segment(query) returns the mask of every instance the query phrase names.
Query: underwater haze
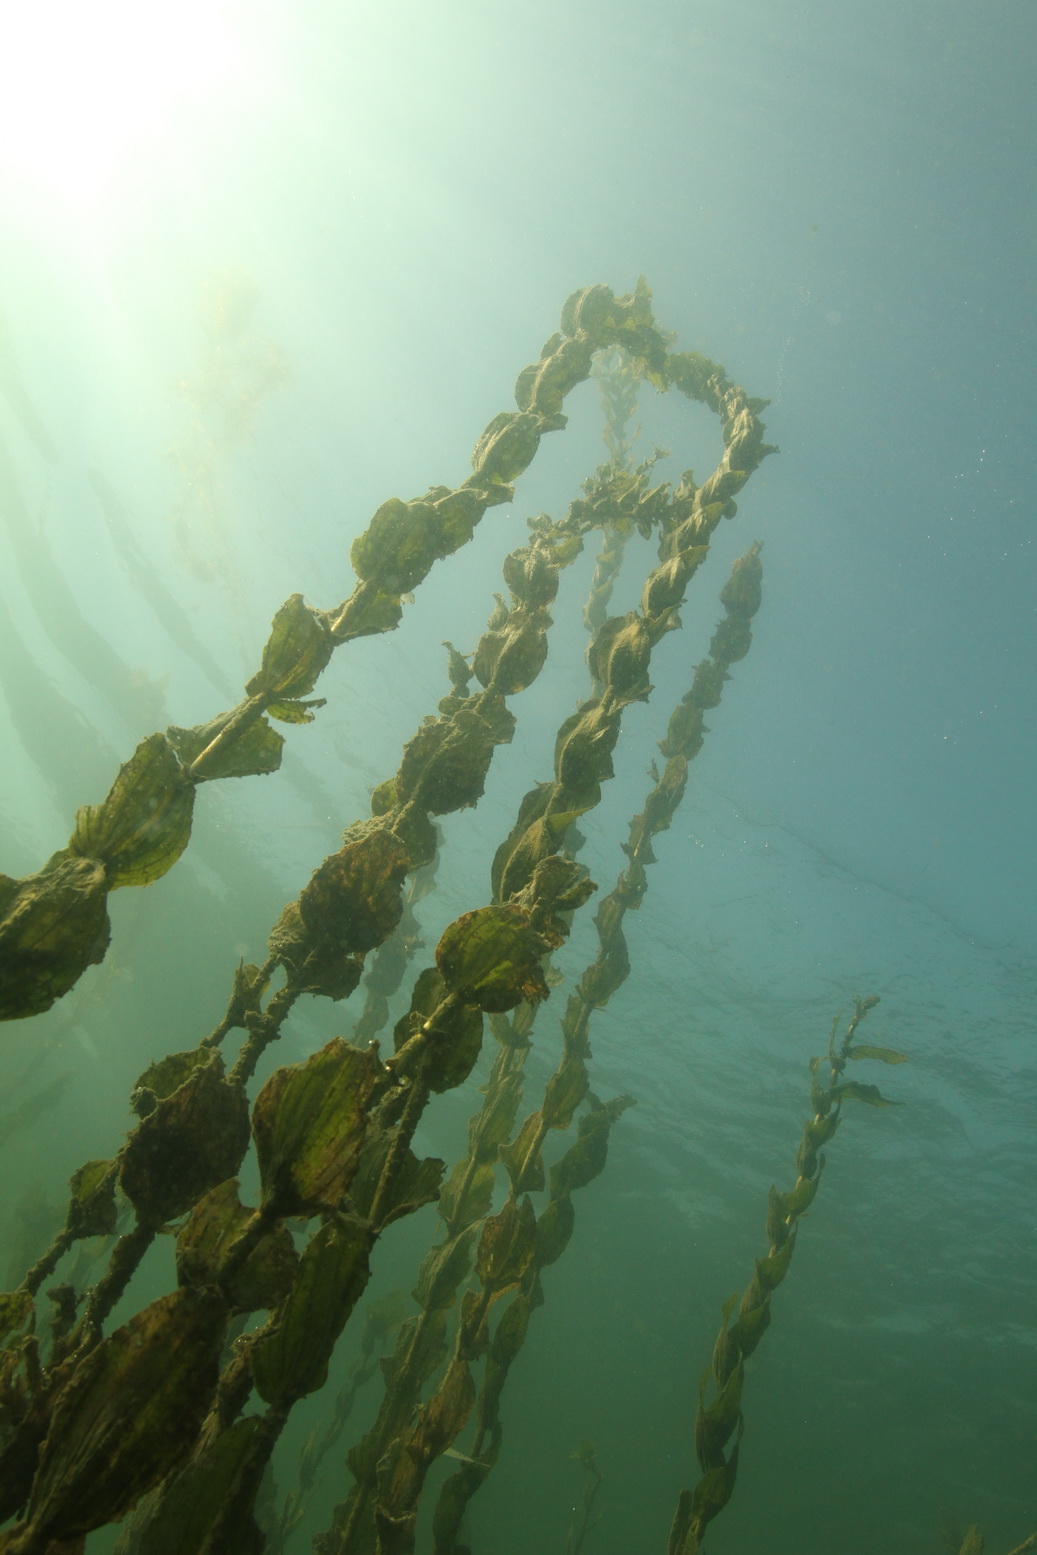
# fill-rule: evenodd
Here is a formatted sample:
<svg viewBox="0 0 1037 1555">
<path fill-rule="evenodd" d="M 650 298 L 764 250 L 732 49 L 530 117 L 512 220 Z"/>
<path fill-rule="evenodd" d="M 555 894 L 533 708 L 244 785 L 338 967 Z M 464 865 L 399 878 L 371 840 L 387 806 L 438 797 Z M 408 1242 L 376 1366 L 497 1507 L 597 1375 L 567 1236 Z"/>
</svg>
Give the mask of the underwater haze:
<svg viewBox="0 0 1037 1555">
<path fill-rule="evenodd" d="M 607 1116 L 608 1163 L 571 1186 L 576 1225 L 562 1255 L 488 1286 L 490 1193 L 473 1223 L 489 1325 L 462 1358 L 477 1401 L 423 1463 L 416 1524 L 390 1524 L 387 1461 L 441 1381 L 463 1301 L 445 1301 L 444 1344 L 390 1438 L 366 1522 L 342 1520 L 393 1365 L 376 1363 L 414 1329 L 421 1260 L 444 1237 L 442 1200 L 379 1224 L 365 1295 L 334 1349 L 329 1382 L 294 1392 L 252 1514 L 242 1503 L 218 1536 L 150 1531 L 141 1509 L 195 1447 L 148 1475 L 128 1450 L 123 1494 L 81 1527 L 54 1486 L 81 1446 L 57 1404 L 28 1512 L 14 1452 L 0 1550 L 232 1555 L 667 1555 L 700 1547 L 672 1529 L 679 1498 L 713 1468 L 732 1493 L 699 1530 L 709 1555 L 979 1555 L 1007 1555 L 1037 1529 L 1037 692 L 1034 391 L 1037 378 L 1037 14 L 1031 0 L 602 0 L 186 2 L 176 8 L 40 0 L 6 23 L 0 75 L 0 870 L 34 878 L 149 735 L 195 730 L 242 700 L 283 602 L 296 594 L 322 622 L 377 572 L 403 612 L 342 642 L 315 682 L 265 699 L 284 745 L 279 770 L 198 783 L 188 846 L 110 895 L 111 947 L 46 1008 L 0 1027 L 0 1289 L 13 1293 L 65 1224 L 69 1179 L 86 1162 L 113 1159 L 137 1122 L 129 1102 L 147 1065 L 197 1048 L 225 1014 L 237 966 L 263 966 L 278 916 L 371 808 L 419 881 L 379 1030 L 369 982 L 344 999 L 301 994 L 249 1081 L 248 1100 L 337 1037 L 401 1045 L 416 973 L 437 959 L 445 989 L 486 1028 L 473 1073 L 433 1086 L 410 1147 L 452 1169 L 523 1012 L 539 1002 L 513 1132 L 536 1109 L 568 1043 L 566 1001 L 601 948 L 593 916 L 625 870 L 629 973 L 594 1000 L 578 1103 L 546 1137 L 545 1171 L 494 1165 L 492 1215 L 546 1214 L 554 1164 Z M 552 781 L 557 729 L 619 686 L 605 617 L 652 637 L 651 695 L 638 682 L 586 794 L 556 794 L 537 843 L 594 886 L 511 1004 L 456 972 L 458 919 L 495 901 L 490 868 L 527 792 Z M 439 807 L 435 878 L 402 819 L 402 752 L 423 724 L 502 684 L 492 656 L 539 586 L 504 558 L 533 544 L 560 570 L 557 598 L 531 607 L 547 660 L 515 678 L 481 798 Z M 406 527 L 388 531 L 378 568 L 358 540 L 383 504 L 465 484 L 485 497 L 472 538 L 406 576 Z M 588 353 L 559 417 L 522 390 L 543 442 L 497 476 L 471 455 L 492 418 L 513 410 L 519 371 L 569 342 Z M 696 1459 L 696 1413 L 731 1294 L 751 1291 L 771 1321 L 743 1351 L 726 1436 Z M 35 1326 L 53 1398 L 63 1339 L 49 1319 L 102 1280 L 116 1228 L 98 1219 L 40 1281 Z M 102 1325 L 109 1337 L 178 1286 L 173 1247 L 196 1203 L 158 1197 L 146 1254 Z M 276 1198 L 260 1148 L 239 1169 L 242 1203 L 274 1203 L 291 1259 L 368 1206 Z M 646 501 L 566 548 L 562 522 L 602 466 Z M 679 619 L 642 608 L 644 578 L 679 551 L 682 520 L 700 524 Z M 29 1428 L 28 1320 L 0 1369 L 0 1449 Z M 749 651 L 718 656 L 715 634 L 750 558 L 763 568 Z M 602 537 L 623 555 L 587 672 L 585 611 Z M 678 753 L 688 784 L 639 852 L 629 828 Z M 874 1062 L 808 1068 L 874 995 L 860 1035 Z M 447 1477 L 493 1461 L 449 1539 L 439 1519 Z M 289 1320 L 277 1299 L 232 1319 L 229 1340 Z M 674 745 L 672 709 L 706 708 L 704 741 Z M 819 1180 L 811 1139 L 827 1158 L 808 1214 L 768 1193 Z M 480 1389 L 512 1339 L 523 1319 L 495 1416 Z M 240 1420 L 282 1408 L 261 1364 Z M 117 1232 L 147 1221 L 123 1167 Z M 755 1260 L 796 1250 L 765 1301 Z M 540 913 L 512 857 L 513 917 Z M 705 662 L 718 665 L 715 700 L 688 692 Z M 248 1022 L 222 1049 L 229 1070 Z M 293 988 L 288 957 L 269 986 Z"/>
</svg>

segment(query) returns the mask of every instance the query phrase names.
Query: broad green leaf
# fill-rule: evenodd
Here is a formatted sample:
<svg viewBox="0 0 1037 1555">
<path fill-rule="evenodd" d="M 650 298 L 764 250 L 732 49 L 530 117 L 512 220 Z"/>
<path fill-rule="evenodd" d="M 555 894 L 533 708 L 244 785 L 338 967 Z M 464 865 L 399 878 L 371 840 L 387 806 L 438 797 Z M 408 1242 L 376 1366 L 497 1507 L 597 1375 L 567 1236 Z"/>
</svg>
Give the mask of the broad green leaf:
<svg viewBox="0 0 1037 1555">
<path fill-rule="evenodd" d="M 586 1095 L 589 1083 L 585 1065 L 581 1057 L 571 1053 L 565 1055 L 558 1069 L 547 1084 L 542 1109 L 544 1123 L 552 1129 L 566 1128 L 571 1124 L 574 1112 Z"/>
<path fill-rule="evenodd" d="M 691 1515 L 702 1523 L 708 1523 L 725 1507 L 733 1491 L 737 1467 L 738 1450 L 736 1445 L 727 1463 L 709 1470 L 702 1478 L 693 1491 Z"/>
<path fill-rule="evenodd" d="M 238 732 L 216 756 L 208 759 L 196 781 L 269 774 L 279 769 L 284 745 L 284 737 L 273 729 L 264 717 L 257 717 Z M 189 768 L 209 747 L 238 710 L 232 709 L 204 725 L 187 728 L 172 726 L 165 732 L 185 768 Z"/>
<path fill-rule="evenodd" d="M 795 1245 L 796 1229 L 794 1228 L 780 1249 L 762 1259 L 755 1260 L 757 1275 L 764 1289 L 771 1291 L 775 1289 L 785 1277 Z"/>
<path fill-rule="evenodd" d="M 196 1049 L 173 1053 L 149 1065 L 136 1081 L 131 1093 L 131 1100 L 137 1115 L 145 1115 L 154 1107 L 154 1102 L 170 1096 L 195 1073 L 213 1063 L 216 1050 L 210 1046 L 201 1045 Z M 220 1073 L 224 1072 L 220 1059 Z"/>
<path fill-rule="evenodd" d="M 105 867 L 99 859 L 81 858 L 66 850 L 55 854 L 41 871 L 20 879 L 0 875 L 0 960 L 4 964 L 0 983 L 0 1019 L 17 1019 L 45 1012 L 73 986 L 86 968 L 103 960 L 111 936 L 106 906 L 108 887 Z"/>
<path fill-rule="evenodd" d="M 247 1149 L 249 1136 L 247 1100 L 242 1085 L 223 1078 L 223 1062 L 216 1050 L 209 1050 L 209 1061 L 192 1070 L 185 1082 L 158 1101 L 129 1136 L 120 1156 L 120 1184 L 142 1221 L 156 1227 L 183 1214 L 208 1190 L 236 1174 Z"/>
<path fill-rule="evenodd" d="M 501 1012 L 514 1008 L 520 1001 L 544 999 L 548 994 L 540 963 L 545 948 L 542 938 L 531 928 L 528 914 L 516 906 L 488 906 L 462 915 L 446 928 L 436 949 L 436 962 L 449 990 L 466 1002 L 477 1004 L 485 1011 Z"/>
<path fill-rule="evenodd" d="M 575 1211 L 568 1193 L 564 1193 L 558 1197 L 551 1199 L 538 1219 L 535 1261 L 538 1268 L 546 1267 L 557 1260 L 565 1250 L 573 1233 L 575 1221 Z"/>
<path fill-rule="evenodd" d="M 465 1157 L 456 1164 L 439 1198 L 439 1212 L 444 1221 L 451 1227 L 461 1228 L 483 1218 L 490 1210 L 496 1174 L 492 1165 L 472 1163 Z"/>
<path fill-rule="evenodd" d="M 581 1118 L 577 1139 L 551 1169 L 552 1197 L 584 1186 L 596 1178 L 603 1170 L 607 1160 L 609 1131 L 612 1120 L 603 1108 Z"/>
<path fill-rule="evenodd" d="M 249 1511 L 252 1459 L 264 1447 L 268 1430 L 262 1416 L 251 1415 L 238 1420 L 210 1440 L 198 1455 L 190 1459 L 182 1470 L 168 1481 L 134 1548 L 136 1555 L 185 1555 L 190 1552 L 219 1550 L 220 1555 L 260 1555 L 265 1543 Z"/>
<path fill-rule="evenodd" d="M 75 829 L 68 845 L 71 852 L 86 858 L 98 858 L 104 862 L 109 889 L 150 883 L 169 870 L 186 847 L 190 836 L 195 790 L 169 740 L 161 733 L 147 737 L 121 769 L 106 799 L 99 805 L 84 806 L 77 812 Z"/>
<path fill-rule="evenodd" d="M 743 1358 L 748 1358 L 758 1345 L 771 1320 L 769 1298 L 761 1305 L 741 1311 L 733 1327 L 732 1332 Z"/>
<path fill-rule="evenodd" d="M 423 1465 L 429 1465 L 450 1446 L 463 1429 L 475 1399 L 475 1387 L 468 1364 L 463 1358 L 457 1357 L 451 1363 L 431 1398 L 420 1407 L 415 1425 L 404 1439 L 406 1456 L 415 1458 Z"/>
<path fill-rule="evenodd" d="M 541 417 L 534 412 L 504 412 L 497 415 L 486 427 L 477 444 L 472 457 L 473 479 L 492 486 L 507 485 L 527 468 L 535 455 L 540 441 Z"/>
<path fill-rule="evenodd" d="M 442 815 L 475 805 L 482 794 L 495 747 L 511 738 L 515 722 L 509 713 L 503 723 L 499 714 L 494 727 L 470 707 L 460 704 L 449 718 L 427 719 L 407 744 L 395 782 L 394 797 L 397 804 L 413 800 L 433 815 Z"/>
<path fill-rule="evenodd" d="M 350 559 L 357 576 L 365 582 L 377 582 L 379 589 L 390 596 L 413 591 L 427 575 L 435 561 L 441 554 L 441 525 L 439 516 L 434 507 L 422 501 L 405 502 L 394 498 L 383 503 L 374 514 L 366 531 L 353 542 Z"/>
<path fill-rule="evenodd" d="M 522 1097 L 522 1075 L 511 1071 L 490 1084 L 482 1109 L 470 1121 L 468 1139 L 470 1153 L 481 1163 L 497 1162 L 499 1147 L 510 1138 L 518 1108 Z"/>
<path fill-rule="evenodd" d="M 646 700 L 650 689 L 647 674 L 652 649 L 651 640 L 646 625 L 636 612 L 628 612 L 625 616 L 609 618 L 597 632 L 588 654 L 588 663 L 593 677 L 605 687 L 609 705 L 618 707 L 635 700 Z"/>
<path fill-rule="evenodd" d="M 509 1200 L 498 1214 L 490 1217 L 484 1223 L 475 1259 L 476 1272 L 484 1287 L 498 1294 L 520 1282 L 533 1260 L 536 1249 L 536 1217 L 528 1196 L 519 1201 Z"/>
<path fill-rule="evenodd" d="M 851 1059 L 857 1060 L 864 1059 L 873 1059 L 891 1065 L 896 1065 L 907 1061 L 906 1055 L 885 1047 L 863 1044 L 852 1046 L 847 1056 Z"/>
<path fill-rule="evenodd" d="M 509 1303 L 497 1324 L 490 1347 L 490 1354 L 496 1364 L 505 1368 L 511 1365 L 523 1345 L 531 1312 L 529 1300 L 520 1291 Z"/>
<path fill-rule="evenodd" d="M 772 1185 L 769 1191 L 767 1216 L 765 1226 L 765 1234 L 771 1246 L 782 1247 L 789 1236 L 789 1228 L 786 1222 L 789 1212 L 788 1195 L 782 1193 Z"/>
<path fill-rule="evenodd" d="M 398 1167 L 390 1198 L 383 1204 L 379 1217 L 379 1231 L 395 1220 L 438 1199 L 445 1163 L 437 1158 L 419 1159 L 407 1148 Z M 375 1133 L 364 1147 L 350 1193 L 351 1206 L 360 1217 L 370 1218 L 383 1170 L 396 1142 L 396 1129 L 387 1129 Z"/>
<path fill-rule="evenodd" d="M 265 695 L 276 701 L 293 700 L 306 697 L 328 662 L 335 646 L 324 614 L 305 606 L 302 594 L 292 595 L 278 610 L 272 623 L 270 636 L 265 644 L 260 671 L 246 684 L 248 696 Z"/>
<path fill-rule="evenodd" d="M 227 1315 L 225 1305 L 211 1292 L 180 1290 L 151 1303 L 89 1352 L 57 1395 L 27 1511 L 28 1537 L 43 1549 L 48 1539 L 70 1539 L 118 1519 L 180 1462 L 190 1448 L 215 1393 Z"/>
<path fill-rule="evenodd" d="M 303 700 L 296 699 L 275 701 L 267 705 L 266 712 L 277 720 L 291 724 L 305 724 L 313 722 L 315 717 L 314 709 L 318 709 L 326 705 L 325 697 Z"/>
<path fill-rule="evenodd" d="M 901 1104 L 883 1096 L 876 1086 L 859 1082 L 849 1081 L 835 1086 L 831 1093 L 833 1101 L 840 1100 L 855 1099 L 874 1107 L 881 1108 Z"/>
<path fill-rule="evenodd" d="M 708 1406 L 704 1402 L 706 1386 L 711 1374 L 708 1369 L 700 1383 L 700 1397 L 695 1426 L 695 1440 L 696 1452 L 701 1468 L 706 1471 L 720 1467 L 724 1464 L 724 1449 L 740 1418 L 740 1403 L 744 1372 L 740 1362 L 731 1371 L 724 1386 Z"/>
<path fill-rule="evenodd" d="M 512 1193 L 516 1196 L 526 1192 L 540 1192 L 546 1183 L 541 1150 L 542 1142 L 541 1115 L 537 1111 L 525 1119 L 514 1142 L 500 1146 L 500 1157 L 509 1175 Z"/>
<path fill-rule="evenodd" d="M 789 1194 L 787 1199 L 788 1213 L 795 1216 L 802 1215 L 809 1207 L 818 1189 L 821 1173 L 812 1178 L 801 1177 Z"/>
<path fill-rule="evenodd" d="M 530 618 L 517 609 L 507 623 L 499 630 L 485 633 L 478 643 L 473 662 L 474 673 L 480 684 L 502 696 L 512 696 L 525 689 L 537 679 L 546 661 L 548 650 L 546 623 L 539 615 Z"/>
<path fill-rule="evenodd" d="M 277 1069 L 264 1085 L 254 1105 L 252 1121 L 265 1203 L 281 1215 L 308 1215 L 340 1207 L 351 1185 L 367 1135 L 368 1113 L 375 1093 L 382 1081 L 383 1068 L 374 1050 L 358 1050 L 337 1037 L 302 1063 Z"/>
<path fill-rule="evenodd" d="M 466 1278 L 471 1265 L 470 1255 L 476 1227 L 466 1227 L 463 1231 L 445 1243 L 431 1249 L 421 1265 L 413 1297 L 424 1310 L 431 1311 L 452 1307 L 456 1301 L 457 1290 Z"/>
<path fill-rule="evenodd" d="M 342 847 L 320 865 L 299 897 L 301 917 L 315 939 L 330 939 L 343 951 L 363 953 L 378 946 L 394 931 L 402 915 L 401 889 L 410 863 L 405 849 L 389 829 L 376 823 L 362 823 L 348 832 Z"/>
<path fill-rule="evenodd" d="M 312 1236 L 300 1258 L 297 1276 L 272 1334 L 259 1340 L 251 1350 L 252 1373 L 257 1390 L 265 1402 L 283 1407 L 321 1388 L 326 1380 L 329 1362 L 336 1340 L 364 1290 L 370 1273 L 368 1259 L 372 1235 L 367 1227 L 355 1219 L 338 1216 L 327 1221 Z"/>
<path fill-rule="evenodd" d="M 229 1250 L 257 1213 L 239 1203 L 237 1179 L 229 1179 L 210 1191 L 196 1205 L 176 1238 L 176 1261 L 179 1284 L 207 1286 L 220 1284 L 221 1263 Z M 290 1232 L 283 1224 L 278 1224 L 261 1238 L 245 1261 L 222 1290 L 235 1311 L 244 1312 L 276 1308 L 289 1292 L 299 1263 Z"/>
<path fill-rule="evenodd" d="M 70 1199 L 66 1225 L 70 1234 L 77 1238 L 112 1235 L 116 1232 L 117 1216 L 115 1192 L 118 1175 L 118 1161 L 114 1159 L 88 1161 L 73 1173 L 70 1183 Z"/>
<path fill-rule="evenodd" d="M 441 1093 L 457 1087 L 468 1077 L 480 1054 L 483 1034 L 483 1014 L 477 1005 L 460 1003 L 449 998 L 443 977 L 436 968 L 427 968 L 419 975 L 413 990 L 410 1010 L 397 1022 L 394 1033 L 396 1051 L 419 1032 L 423 1031 L 426 1051 L 424 1077 L 434 1092 Z"/>
</svg>

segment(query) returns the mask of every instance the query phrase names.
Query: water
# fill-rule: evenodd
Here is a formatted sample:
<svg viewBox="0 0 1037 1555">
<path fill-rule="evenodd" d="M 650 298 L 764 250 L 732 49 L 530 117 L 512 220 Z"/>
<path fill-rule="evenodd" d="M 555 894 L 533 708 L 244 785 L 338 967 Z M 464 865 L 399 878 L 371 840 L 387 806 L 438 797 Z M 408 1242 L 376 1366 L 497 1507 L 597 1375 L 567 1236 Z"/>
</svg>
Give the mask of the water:
<svg viewBox="0 0 1037 1555">
<path fill-rule="evenodd" d="M 350 592 L 349 546 L 381 501 L 464 479 L 473 443 L 553 329 L 567 294 L 600 279 L 622 293 L 647 276 L 657 322 L 771 404 L 766 435 L 782 449 L 754 474 L 652 665 L 653 700 L 631 708 L 584 857 L 604 893 L 670 707 L 708 646 L 730 561 L 760 539 L 765 591 L 749 656 L 736 665 L 628 936 L 634 975 L 592 1027 L 594 1092 L 637 1099 L 613 1129 L 608 1170 L 578 1195 L 575 1239 L 555 1266 L 504 1395 L 502 1459 L 469 1512 L 473 1555 L 562 1551 L 581 1489 L 580 1443 L 594 1441 L 602 1482 L 587 1555 L 662 1552 L 679 1490 L 695 1482 L 694 1407 L 725 1299 L 751 1277 L 771 1182 L 788 1187 L 807 1102 L 807 1064 L 855 993 L 881 995 L 866 1035 L 908 1054 L 908 1065 L 867 1074 L 902 1106 L 848 1109 L 765 1337 L 747 1367 L 739 1482 L 706 1539 L 715 1555 L 936 1552 L 975 1522 L 999 1555 L 1034 1529 L 1034 946 L 1035 942 L 1033 453 L 1034 17 L 1024 0 L 841 7 L 829 3 L 545 4 L 187 7 L 149 36 L 137 14 L 102 5 L 85 33 L 58 7 L 36 7 L 10 53 L 0 140 L 4 394 L 0 396 L 1 868 L 28 874 L 65 842 L 76 806 L 101 800 L 121 760 L 154 728 L 200 724 L 234 702 L 288 593 L 329 608 Z M 432 570 L 396 633 L 343 647 L 316 688 L 328 701 L 310 727 L 290 727 L 280 773 L 202 787 L 189 851 L 160 883 L 112 896 L 113 948 L 49 1014 L 3 1028 L 7 1107 L 49 1093 L 5 1144 L 4 1281 L 12 1289 L 62 1220 L 67 1177 L 86 1159 L 111 1155 L 129 1125 L 128 1092 L 148 1061 L 195 1044 L 220 1016 L 236 959 L 261 959 L 268 927 L 398 763 L 400 746 L 448 689 L 440 639 L 473 650 L 527 515 L 562 512 L 602 456 L 597 389 L 581 386 L 508 505 L 490 508 L 472 544 Z M 452 917 L 487 900 L 489 861 L 523 791 L 549 776 L 554 731 L 580 694 L 581 610 L 591 557 L 564 574 L 545 675 L 515 701 L 517 739 L 498 754 L 481 806 L 447 818 L 438 888 L 417 909 L 429 948 Z M 666 447 L 661 476 L 707 475 L 721 449 L 713 417 L 644 388 L 638 456 Z M 430 1207 L 386 1233 L 371 1292 L 408 1291 L 437 1222 Z M 304 1000 L 260 1075 L 351 1029 L 351 1004 Z M 348 1487 L 343 1448 L 378 1407 L 371 1380 L 289 1551 L 304 1551 Z M 471 1084 L 425 1113 L 416 1148 L 454 1159 L 476 1097 Z M 292 1487 L 304 1433 L 328 1412 L 326 1394 L 300 1405 L 275 1462 L 279 1494 Z M 114 1321 L 172 1287 L 171 1240 L 163 1237 Z M 530 1110 L 557 1054 L 558 995 L 543 1014 L 529 1073 Z M 612 609 L 634 608 L 651 550 L 636 542 Z M 594 941 L 578 926 L 560 964 L 577 975 Z M 335 1366 L 340 1381 L 357 1349 L 348 1329 Z"/>
</svg>

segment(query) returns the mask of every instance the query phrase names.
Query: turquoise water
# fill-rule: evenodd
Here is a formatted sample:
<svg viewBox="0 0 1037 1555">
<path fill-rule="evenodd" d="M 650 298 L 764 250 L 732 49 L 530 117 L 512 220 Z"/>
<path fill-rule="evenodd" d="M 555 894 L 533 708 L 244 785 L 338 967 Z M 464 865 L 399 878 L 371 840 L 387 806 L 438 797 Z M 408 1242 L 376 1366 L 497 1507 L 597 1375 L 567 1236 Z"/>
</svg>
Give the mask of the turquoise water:
<svg viewBox="0 0 1037 1555">
<path fill-rule="evenodd" d="M 473 445 L 580 286 L 650 283 L 656 322 L 761 399 L 773 456 L 751 478 L 652 665 L 653 698 L 629 708 L 609 785 L 580 857 L 607 891 L 671 707 L 707 649 L 731 560 L 761 540 L 765 592 L 750 654 L 736 665 L 628 936 L 633 975 L 592 1026 L 594 1092 L 637 1101 L 614 1127 L 607 1171 L 578 1196 L 577 1227 L 507 1384 L 502 1458 L 468 1513 L 472 1555 L 563 1554 L 582 1483 L 577 1449 L 593 1440 L 602 1481 L 586 1555 L 663 1552 L 678 1493 L 695 1482 L 694 1407 L 724 1303 L 762 1257 L 768 1185 L 791 1186 L 812 1057 L 856 994 L 881 996 L 866 1037 L 907 1053 L 909 1064 L 866 1075 L 902 1106 L 848 1109 L 765 1337 L 747 1366 L 738 1485 L 705 1540 L 714 1555 L 934 1555 L 976 1523 L 999 1555 L 1037 1528 L 1034 949 L 1037 933 L 1033 662 L 1034 12 L 1026 0 L 679 4 L 304 4 L 156 15 L 99 7 L 87 28 L 57 5 L 18 25 L 0 122 L 0 723 L 0 869 L 28 875 L 65 842 L 77 806 L 100 801 L 136 742 L 157 728 L 202 724 L 237 699 L 287 594 L 330 609 L 352 589 L 349 548 L 380 502 L 463 480 Z M 473 651 L 528 515 L 561 514 L 603 455 L 597 387 L 580 386 L 508 505 L 490 507 L 471 545 L 432 569 L 397 631 L 340 649 L 316 689 L 328 701 L 310 726 L 288 726 L 282 771 L 202 788 L 190 848 L 162 881 L 112 896 L 113 947 L 49 1013 L 0 1032 L 6 1115 L 3 1286 L 11 1290 L 63 1220 L 66 1179 L 83 1160 L 113 1154 L 131 1121 L 127 1096 L 148 1061 L 195 1044 L 220 1019 L 237 959 L 261 961 L 268 928 L 398 764 L 401 746 L 448 689 L 442 638 Z M 519 722 L 477 808 L 447 817 L 437 888 L 416 909 L 429 949 L 450 919 L 488 900 L 489 861 L 527 787 L 550 776 L 554 731 L 586 692 L 580 613 L 594 562 L 589 552 L 563 576 L 545 674 L 511 704 Z M 659 476 L 707 475 L 722 450 L 714 417 L 643 386 L 636 458 L 667 448 Z M 259 1075 L 353 1029 L 363 991 L 345 1005 L 304 999 Z M 392 1227 L 377 1251 L 372 1296 L 410 1288 L 437 1221 L 432 1207 Z M 371 1380 L 287 1550 L 306 1551 L 350 1483 L 343 1454 L 378 1406 Z M 436 1099 L 418 1129 L 417 1152 L 456 1159 L 486 1066 L 461 1090 Z M 328 1412 L 324 1396 L 301 1405 L 277 1451 L 276 1495 L 292 1489 L 305 1433 Z M 561 990 L 541 1014 L 528 1074 L 530 1110 L 556 1061 Z M 171 1287 L 170 1239 L 151 1255 L 114 1322 Z M 634 541 L 611 609 L 634 609 L 654 548 Z M 579 919 L 559 965 L 578 976 L 594 940 Z M 331 1390 L 357 1354 L 349 1328 Z M 97 1279 L 70 1258 L 58 1278 Z"/>
</svg>

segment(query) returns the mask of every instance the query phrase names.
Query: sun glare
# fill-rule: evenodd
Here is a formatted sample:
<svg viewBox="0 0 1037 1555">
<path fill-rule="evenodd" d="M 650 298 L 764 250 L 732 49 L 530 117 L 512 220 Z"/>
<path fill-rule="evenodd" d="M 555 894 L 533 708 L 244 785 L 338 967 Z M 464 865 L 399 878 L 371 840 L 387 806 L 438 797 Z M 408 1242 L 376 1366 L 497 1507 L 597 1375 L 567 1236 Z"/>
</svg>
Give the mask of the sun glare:
<svg viewBox="0 0 1037 1555">
<path fill-rule="evenodd" d="M 39 188 L 73 204 L 83 203 L 109 184 L 123 165 L 151 152 L 167 135 L 177 134 L 183 110 L 195 101 L 228 92 L 243 69 L 240 52 L 218 0 L 178 0 L 176 6 L 145 0 L 32 0 L 32 4 L 8 5 L 0 30 L 0 167 L 8 179 Z"/>
</svg>

